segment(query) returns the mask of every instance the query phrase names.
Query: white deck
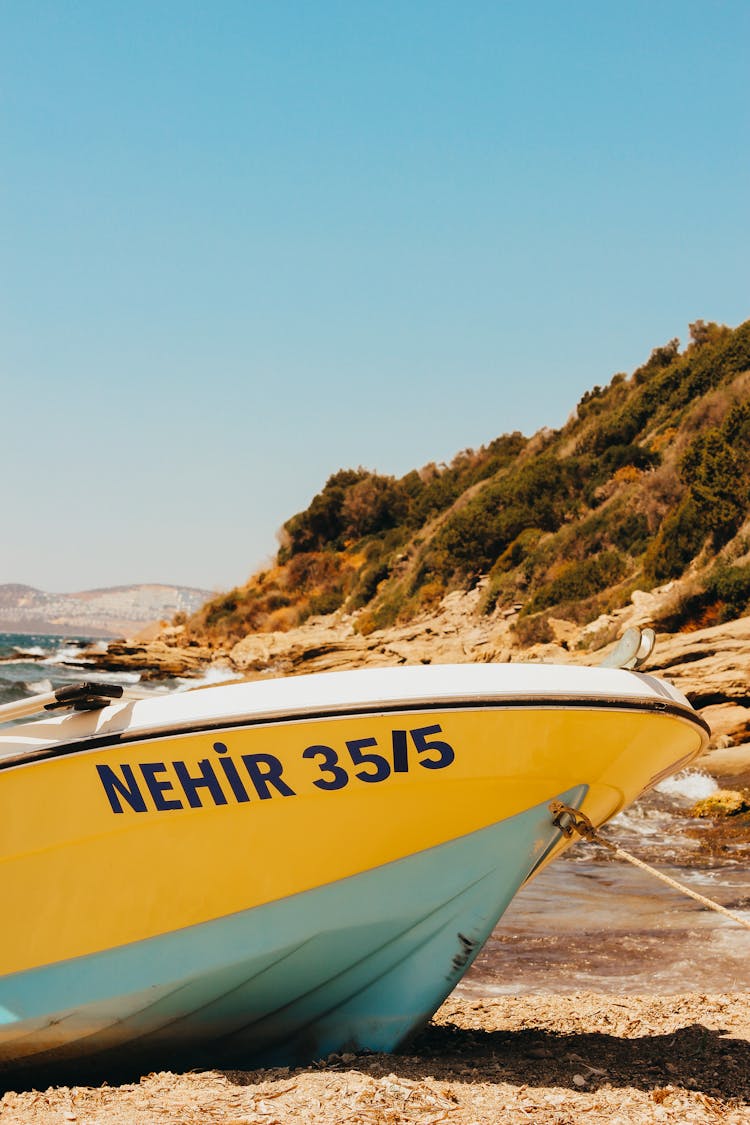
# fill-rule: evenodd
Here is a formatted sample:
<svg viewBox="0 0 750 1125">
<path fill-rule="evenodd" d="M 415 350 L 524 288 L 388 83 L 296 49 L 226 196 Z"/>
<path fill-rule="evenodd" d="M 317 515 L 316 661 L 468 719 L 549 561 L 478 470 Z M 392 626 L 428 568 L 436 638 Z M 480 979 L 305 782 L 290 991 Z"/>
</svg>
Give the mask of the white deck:
<svg viewBox="0 0 750 1125">
<path fill-rule="evenodd" d="M 371 711 L 471 703 L 535 703 L 544 707 L 545 702 L 600 703 L 653 706 L 656 701 L 690 707 L 684 696 L 668 683 L 646 674 L 615 669 L 533 664 L 475 664 L 411 666 L 322 673 L 231 684 L 131 701 L 123 701 L 95 712 L 60 711 L 30 722 L 5 728 L 0 734 L 0 759 L 27 752 L 44 752 L 58 744 L 123 734 L 137 736 L 188 727 L 272 720 L 361 711 Z"/>
</svg>

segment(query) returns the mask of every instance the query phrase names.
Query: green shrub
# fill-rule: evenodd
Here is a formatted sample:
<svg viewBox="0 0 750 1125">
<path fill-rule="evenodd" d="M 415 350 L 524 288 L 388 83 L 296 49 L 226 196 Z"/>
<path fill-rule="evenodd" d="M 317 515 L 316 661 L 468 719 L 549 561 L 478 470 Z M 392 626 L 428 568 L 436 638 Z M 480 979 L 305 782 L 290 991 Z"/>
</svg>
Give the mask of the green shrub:
<svg viewBox="0 0 750 1125">
<path fill-rule="evenodd" d="M 354 589 L 347 604 L 347 611 L 353 612 L 367 605 L 375 596 L 379 586 L 390 574 L 390 563 L 385 560 L 377 560 L 369 566 L 365 566 L 360 572 Z"/>
<path fill-rule="evenodd" d="M 283 527 L 288 539 L 288 550 L 290 555 L 320 550 L 337 542 L 342 534 L 341 514 L 348 488 L 369 476 L 364 469 L 357 470 L 341 470 L 330 477 L 322 491 L 315 496 L 307 509 L 289 519 Z"/>
<path fill-rule="evenodd" d="M 647 579 L 654 583 L 662 582 L 679 576 L 700 551 L 705 543 L 709 531 L 701 513 L 691 496 L 687 495 L 676 510 L 667 517 L 662 524 L 657 535 L 650 544 L 644 556 L 644 572 Z"/>
<path fill-rule="evenodd" d="M 507 572 L 519 566 L 528 556 L 538 544 L 540 539 L 544 536 L 544 532 L 538 528 L 526 528 L 517 536 L 496 561 L 490 572 L 491 578 Z"/>
<path fill-rule="evenodd" d="M 620 553 L 613 549 L 583 560 L 574 560 L 563 567 L 557 577 L 539 588 L 523 612 L 532 613 L 568 600 L 585 598 L 597 593 L 619 581 L 627 570 L 625 561 Z"/>
<path fill-rule="evenodd" d="M 630 443 L 611 446 L 602 453 L 601 464 L 604 470 L 610 475 L 614 474 L 617 470 L 625 466 L 631 466 L 644 471 L 654 467 L 660 463 L 661 459 L 660 455 L 638 444 Z"/>
<path fill-rule="evenodd" d="M 724 621 L 742 616 L 750 611 L 750 564 L 735 566 L 720 565 L 716 566 L 709 577 L 706 588 L 707 596 L 717 602 L 722 602 L 725 608 Z"/>
<path fill-rule="evenodd" d="M 644 513 L 628 507 L 613 520 L 608 533 L 614 546 L 634 557 L 639 556 L 647 549 L 650 537 L 648 521 Z"/>
<path fill-rule="evenodd" d="M 553 531 L 560 526 L 574 504 L 579 485 L 579 464 L 573 459 L 560 460 L 549 453 L 543 453 L 498 481 L 491 484 L 451 516 L 436 537 L 433 567 L 442 577 L 447 578 L 454 574 L 467 576 L 473 573 L 487 573 L 499 557 L 524 530 Z"/>
<path fill-rule="evenodd" d="M 706 526 L 713 534 L 716 545 L 720 546 L 733 536 L 746 516 L 750 499 L 750 404 L 746 402 L 734 405 L 728 412 L 721 426 L 708 428 L 695 438 L 684 455 L 680 464 L 681 477 L 689 487 L 692 499 Z"/>
<path fill-rule="evenodd" d="M 205 625 L 209 628 L 213 628 L 223 620 L 236 612 L 241 596 L 240 590 L 235 589 L 226 594 L 212 600 L 203 610 Z"/>
<path fill-rule="evenodd" d="M 333 613 L 340 608 L 343 603 L 345 596 L 342 588 L 337 587 L 313 596 L 310 598 L 302 619 L 311 616 L 327 615 Z"/>
<path fill-rule="evenodd" d="M 743 616 L 750 612 L 750 563 L 734 567 L 720 561 L 713 569 L 706 580 L 704 588 L 695 593 L 690 593 L 680 599 L 677 606 L 661 617 L 657 623 L 664 630 L 673 632 L 688 628 L 695 628 L 717 624 Z"/>
</svg>

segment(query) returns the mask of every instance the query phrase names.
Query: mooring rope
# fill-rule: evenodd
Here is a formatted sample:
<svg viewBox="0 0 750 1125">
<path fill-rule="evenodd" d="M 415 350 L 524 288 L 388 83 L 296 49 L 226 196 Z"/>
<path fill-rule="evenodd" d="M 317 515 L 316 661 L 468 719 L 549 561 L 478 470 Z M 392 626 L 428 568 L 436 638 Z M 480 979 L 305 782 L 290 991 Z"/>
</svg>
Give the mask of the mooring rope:
<svg viewBox="0 0 750 1125">
<path fill-rule="evenodd" d="M 570 839 L 575 833 L 585 840 L 599 845 L 617 857 L 644 871 L 665 884 L 693 899 L 707 908 L 723 915 L 746 929 L 750 930 L 750 922 L 731 911 L 668 876 L 601 836 L 588 817 L 583 813 L 560 802 L 553 802 L 549 807 L 553 817 L 553 823 Z"/>
</svg>

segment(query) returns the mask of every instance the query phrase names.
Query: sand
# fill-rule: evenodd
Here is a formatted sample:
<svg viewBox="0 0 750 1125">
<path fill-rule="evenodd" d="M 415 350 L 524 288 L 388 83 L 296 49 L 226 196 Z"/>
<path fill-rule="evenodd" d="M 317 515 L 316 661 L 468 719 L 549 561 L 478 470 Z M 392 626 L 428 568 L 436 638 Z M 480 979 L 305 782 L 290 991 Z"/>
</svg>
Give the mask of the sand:
<svg viewBox="0 0 750 1125">
<path fill-rule="evenodd" d="M 721 1122 L 731 1125 L 750 1122 L 750 991 L 728 995 L 683 994 L 671 997 L 621 997 L 582 993 L 561 997 L 506 997 L 481 1000 L 449 999 L 406 1053 L 395 1055 L 334 1056 L 300 1069 L 155 1073 L 117 1086 L 18 1088 L 0 1098 L 1 1125 L 127 1125 L 285 1125 L 289 1123 L 372 1125 L 479 1125 L 530 1122 L 546 1125 L 585 1123 Z"/>
</svg>

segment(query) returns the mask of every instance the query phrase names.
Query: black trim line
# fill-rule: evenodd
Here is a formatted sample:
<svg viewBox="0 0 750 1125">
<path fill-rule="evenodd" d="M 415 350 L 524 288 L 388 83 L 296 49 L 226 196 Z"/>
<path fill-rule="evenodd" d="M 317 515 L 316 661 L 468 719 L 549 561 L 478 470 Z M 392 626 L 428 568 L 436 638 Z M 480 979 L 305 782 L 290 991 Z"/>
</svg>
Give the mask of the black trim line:
<svg viewBox="0 0 750 1125">
<path fill-rule="evenodd" d="M 318 720 L 398 713 L 419 713 L 433 711 L 525 709 L 548 710 L 552 709 L 634 711 L 660 713 L 692 722 L 710 736 L 711 731 L 707 722 L 691 708 L 675 702 L 662 699 L 627 699 L 608 697 L 585 698 L 565 696 L 540 698 L 515 696 L 506 700 L 482 698 L 398 703 L 323 710 L 233 719 L 225 721 L 206 720 L 202 723 L 176 724 L 168 728 L 130 734 L 126 731 L 64 743 L 44 749 L 27 751 L 12 757 L 0 758 L 0 770 L 14 766 L 107 747 L 147 741 L 157 741 L 177 735 L 186 735 L 284 723 L 299 723 Z"/>
</svg>

